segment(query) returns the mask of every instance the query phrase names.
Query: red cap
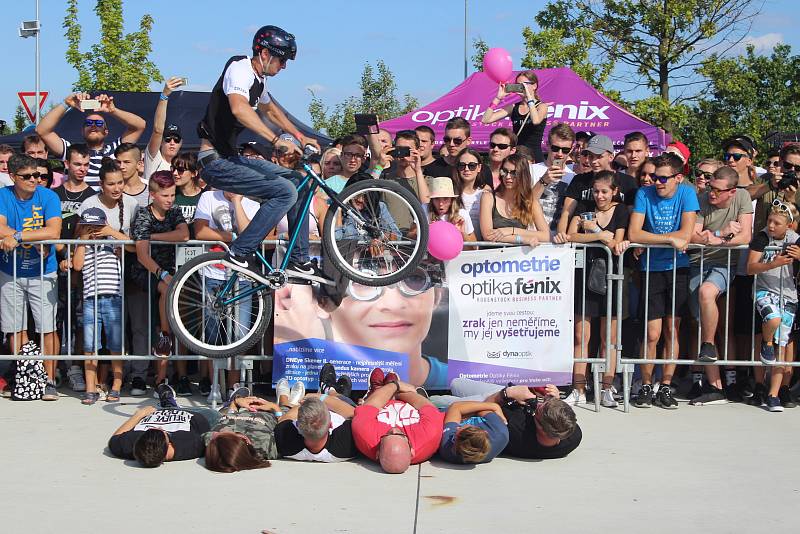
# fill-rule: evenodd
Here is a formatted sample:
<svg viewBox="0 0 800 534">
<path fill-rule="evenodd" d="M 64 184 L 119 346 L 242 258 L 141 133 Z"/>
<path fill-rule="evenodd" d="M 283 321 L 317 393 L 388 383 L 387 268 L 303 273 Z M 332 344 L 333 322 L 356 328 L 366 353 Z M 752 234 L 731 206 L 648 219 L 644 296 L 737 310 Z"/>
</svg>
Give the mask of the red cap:
<svg viewBox="0 0 800 534">
<path fill-rule="evenodd" d="M 689 160 L 691 155 L 691 151 L 689 149 L 686 145 L 679 141 L 674 141 L 669 144 L 667 148 L 674 147 L 680 154 L 685 164 L 684 167 L 683 174 L 686 175 L 689 173 Z"/>
</svg>

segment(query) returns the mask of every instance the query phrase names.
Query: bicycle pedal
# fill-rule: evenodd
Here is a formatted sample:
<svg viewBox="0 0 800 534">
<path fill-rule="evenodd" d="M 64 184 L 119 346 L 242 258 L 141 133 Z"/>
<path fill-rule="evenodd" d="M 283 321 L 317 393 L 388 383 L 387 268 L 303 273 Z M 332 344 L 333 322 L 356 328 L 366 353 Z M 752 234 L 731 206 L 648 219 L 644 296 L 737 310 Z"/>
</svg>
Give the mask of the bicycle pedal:
<svg viewBox="0 0 800 534">
<path fill-rule="evenodd" d="M 313 281 L 306 279 L 297 277 L 293 277 L 291 276 L 289 277 L 288 278 L 287 283 L 297 285 L 312 285 Z"/>
</svg>

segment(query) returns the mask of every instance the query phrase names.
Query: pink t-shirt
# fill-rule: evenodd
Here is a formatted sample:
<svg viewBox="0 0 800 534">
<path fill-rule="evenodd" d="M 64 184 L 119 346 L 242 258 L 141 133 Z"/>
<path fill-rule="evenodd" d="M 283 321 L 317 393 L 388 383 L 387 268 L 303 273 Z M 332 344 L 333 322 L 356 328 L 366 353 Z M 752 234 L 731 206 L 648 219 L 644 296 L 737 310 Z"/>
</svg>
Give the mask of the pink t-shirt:
<svg viewBox="0 0 800 534">
<path fill-rule="evenodd" d="M 380 410 L 372 406 L 364 405 L 356 408 L 352 424 L 353 436 L 356 446 L 361 453 L 373 460 L 377 460 L 377 451 L 380 440 L 392 427 L 401 428 L 408 437 L 414 452 L 411 463 L 415 464 L 423 462 L 430 458 L 437 450 L 442 437 L 444 414 L 431 405 L 425 406 L 419 411 L 411 405 L 403 401 L 391 400 L 385 407 Z"/>
</svg>

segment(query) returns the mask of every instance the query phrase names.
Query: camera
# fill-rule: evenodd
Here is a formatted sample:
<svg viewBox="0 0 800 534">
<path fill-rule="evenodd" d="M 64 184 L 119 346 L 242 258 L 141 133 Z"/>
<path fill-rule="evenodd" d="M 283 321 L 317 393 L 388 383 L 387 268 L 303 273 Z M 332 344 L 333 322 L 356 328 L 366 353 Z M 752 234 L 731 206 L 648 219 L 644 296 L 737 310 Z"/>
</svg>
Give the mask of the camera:
<svg viewBox="0 0 800 534">
<path fill-rule="evenodd" d="M 404 146 L 398 146 L 393 149 L 391 153 L 393 157 L 398 158 L 407 157 L 411 156 L 410 147 Z"/>
<path fill-rule="evenodd" d="M 777 185 L 777 189 L 782 190 L 792 186 L 797 187 L 798 185 L 798 178 L 796 172 L 787 172 L 783 174 L 781 179 Z"/>
</svg>

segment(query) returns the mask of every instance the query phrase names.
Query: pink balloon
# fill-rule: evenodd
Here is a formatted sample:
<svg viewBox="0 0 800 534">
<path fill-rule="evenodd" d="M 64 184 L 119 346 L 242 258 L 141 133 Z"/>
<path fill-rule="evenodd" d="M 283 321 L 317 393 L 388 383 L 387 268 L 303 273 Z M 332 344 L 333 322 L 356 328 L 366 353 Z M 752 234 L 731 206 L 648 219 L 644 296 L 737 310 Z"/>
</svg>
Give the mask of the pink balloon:
<svg viewBox="0 0 800 534">
<path fill-rule="evenodd" d="M 437 221 L 430 224 L 429 230 L 428 251 L 432 256 L 440 260 L 445 261 L 451 260 L 459 255 L 463 248 L 463 236 L 461 232 L 457 227 L 450 223 L 445 221 Z"/>
<path fill-rule="evenodd" d="M 491 79 L 498 83 L 507 82 L 513 71 L 513 64 L 509 52 L 502 48 L 491 48 L 485 54 L 483 60 L 483 69 Z"/>
</svg>

